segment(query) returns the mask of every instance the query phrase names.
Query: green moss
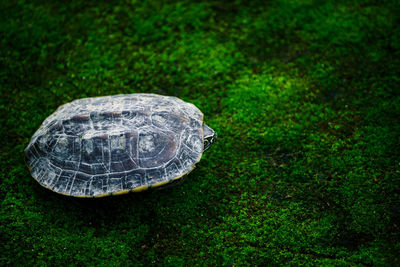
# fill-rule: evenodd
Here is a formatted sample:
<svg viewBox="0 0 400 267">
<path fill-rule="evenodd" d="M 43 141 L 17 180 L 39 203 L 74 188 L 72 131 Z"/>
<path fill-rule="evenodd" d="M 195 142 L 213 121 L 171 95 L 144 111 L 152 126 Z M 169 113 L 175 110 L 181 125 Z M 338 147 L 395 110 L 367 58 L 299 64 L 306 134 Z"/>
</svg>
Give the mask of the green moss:
<svg viewBox="0 0 400 267">
<path fill-rule="evenodd" d="M 29 3 L 25 1 L 8 1 L 0 4 L 0 137 L 0 198 L 0 265 L 164 265 L 168 266 L 201 265 L 392 265 L 400 264 L 400 164 L 400 158 L 399 29 L 399 1 L 268 1 L 213 1 L 136 1 L 87 3 L 83 1 Z M 219 138 L 182 185 L 169 189 L 95 200 L 73 199 L 54 194 L 38 185 L 30 176 L 24 162 L 23 150 L 42 121 L 60 105 L 76 98 L 134 92 L 149 92 L 177 96 L 195 104 L 204 112 L 206 123 L 218 132 Z"/>
</svg>

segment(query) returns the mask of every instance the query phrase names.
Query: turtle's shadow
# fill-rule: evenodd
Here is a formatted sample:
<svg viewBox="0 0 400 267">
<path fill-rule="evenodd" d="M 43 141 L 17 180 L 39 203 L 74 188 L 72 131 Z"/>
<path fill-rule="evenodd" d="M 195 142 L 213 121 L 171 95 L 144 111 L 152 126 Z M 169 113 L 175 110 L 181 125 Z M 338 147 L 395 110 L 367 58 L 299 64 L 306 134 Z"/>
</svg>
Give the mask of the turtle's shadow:
<svg viewBox="0 0 400 267">
<path fill-rule="evenodd" d="M 74 227 L 75 232 L 79 227 L 83 231 L 88 228 L 93 228 L 98 229 L 100 234 L 107 229 L 119 229 L 123 230 L 127 227 L 134 228 L 140 223 L 144 224 L 148 224 L 157 219 L 157 203 L 163 199 L 173 198 L 174 190 L 179 190 L 179 188 L 169 188 L 163 189 L 162 196 L 158 190 L 149 190 L 139 193 L 130 193 L 123 195 L 98 198 L 76 198 L 62 195 L 49 191 L 39 186 L 35 190 L 36 199 L 42 203 L 41 207 L 43 213 L 47 213 L 45 217 L 52 225 L 63 228 Z"/>
<path fill-rule="evenodd" d="M 192 193 L 198 192 L 200 178 L 205 176 L 205 173 L 196 168 L 191 172 L 190 177 L 186 177 L 184 183 L 176 186 L 157 188 L 138 193 L 130 193 L 123 195 L 103 197 L 104 198 L 78 198 L 61 195 L 53 192 L 41 186 L 32 179 L 31 183 L 32 203 L 36 208 L 38 213 L 42 214 L 42 225 L 54 228 L 55 232 L 66 232 L 72 235 L 92 235 L 96 237 L 108 237 L 129 232 L 131 236 L 147 234 L 153 233 L 166 227 L 166 232 L 170 231 L 166 222 L 170 222 L 183 223 L 198 215 L 194 210 L 207 206 Z M 201 199 L 210 199 L 203 191 Z"/>
</svg>

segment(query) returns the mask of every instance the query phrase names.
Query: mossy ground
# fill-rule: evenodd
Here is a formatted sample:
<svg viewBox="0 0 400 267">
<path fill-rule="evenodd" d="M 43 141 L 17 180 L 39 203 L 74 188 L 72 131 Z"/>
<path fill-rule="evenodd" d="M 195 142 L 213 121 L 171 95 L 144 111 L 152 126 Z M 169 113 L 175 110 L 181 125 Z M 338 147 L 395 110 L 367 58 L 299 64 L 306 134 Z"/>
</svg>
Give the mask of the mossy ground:
<svg viewBox="0 0 400 267">
<path fill-rule="evenodd" d="M 311 265 L 385 265 L 400 264 L 400 74 L 400 1 L 155 1 L 6 1 L 0 3 L 0 124 L 1 163 L 0 168 L 0 265 L 169 265 Z M 23 150 L 42 121 L 60 105 L 77 98 L 135 92 L 148 92 L 176 96 L 195 104 L 204 112 L 206 122 L 219 133 L 219 138 L 183 184 L 169 189 L 102 199 L 73 199 L 50 192 L 33 180 L 25 166 Z"/>
</svg>

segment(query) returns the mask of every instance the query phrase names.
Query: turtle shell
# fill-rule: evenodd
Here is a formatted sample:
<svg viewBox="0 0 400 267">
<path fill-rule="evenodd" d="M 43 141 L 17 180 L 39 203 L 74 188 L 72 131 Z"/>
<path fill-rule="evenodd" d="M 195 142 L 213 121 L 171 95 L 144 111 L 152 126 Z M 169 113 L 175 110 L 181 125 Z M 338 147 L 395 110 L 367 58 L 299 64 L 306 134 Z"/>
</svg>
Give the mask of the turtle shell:
<svg viewBox="0 0 400 267">
<path fill-rule="evenodd" d="M 203 152 L 203 114 L 198 108 L 175 97 L 164 96 L 152 94 L 130 94 L 79 99 L 61 106 L 51 115 L 47 118 L 33 136 L 25 151 L 28 166 L 32 175 L 42 186 L 61 194 L 78 197 L 97 197 L 141 191 L 149 188 L 163 185 L 180 178 L 189 173 L 200 159 Z"/>
</svg>

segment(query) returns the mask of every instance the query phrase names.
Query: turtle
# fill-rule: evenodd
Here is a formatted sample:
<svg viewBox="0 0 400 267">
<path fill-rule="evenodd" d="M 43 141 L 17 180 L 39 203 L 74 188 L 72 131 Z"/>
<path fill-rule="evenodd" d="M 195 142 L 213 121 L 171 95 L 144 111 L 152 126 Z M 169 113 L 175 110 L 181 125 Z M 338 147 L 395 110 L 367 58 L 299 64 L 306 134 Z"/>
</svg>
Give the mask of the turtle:
<svg viewBox="0 0 400 267">
<path fill-rule="evenodd" d="M 47 117 L 32 137 L 25 151 L 26 162 L 33 178 L 41 185 L 57 193 L 69 196 L 87 198 L 124 194 L 130 192 L 139 192 L 150 188 L 161 187 L 177 182 L 192 171 L 202 155 L 217 140 L 217 133 L 203 122 L 203 113 L 194 105 L 176 97 L 141 93 L 134 93 L 78 99 L 60 106 L 54 113 Z"/>
</svg>

